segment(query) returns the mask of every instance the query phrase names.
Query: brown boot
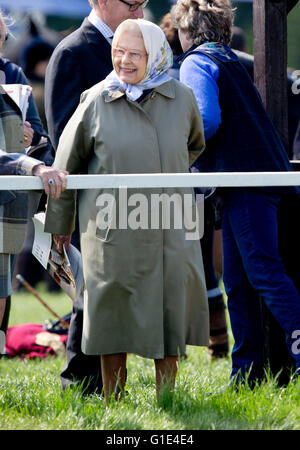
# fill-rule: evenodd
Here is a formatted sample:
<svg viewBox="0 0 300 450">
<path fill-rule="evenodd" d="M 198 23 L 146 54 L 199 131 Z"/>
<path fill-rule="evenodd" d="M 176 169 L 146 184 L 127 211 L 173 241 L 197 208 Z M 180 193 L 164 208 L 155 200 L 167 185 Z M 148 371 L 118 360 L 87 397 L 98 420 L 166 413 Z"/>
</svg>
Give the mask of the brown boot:
<svg viewBox="0 0 300 450">
<path fill-rule="evenodd" d="M 224 296 L 220 295 L 209 299 L 210 325 L 210 334 L 208 350 L 211 359 L 216 359 L 228 356 L 229 347 L 228 340 L 227 325 L 225 313 L 225 306 L 223 297 Z"/>
</svg>

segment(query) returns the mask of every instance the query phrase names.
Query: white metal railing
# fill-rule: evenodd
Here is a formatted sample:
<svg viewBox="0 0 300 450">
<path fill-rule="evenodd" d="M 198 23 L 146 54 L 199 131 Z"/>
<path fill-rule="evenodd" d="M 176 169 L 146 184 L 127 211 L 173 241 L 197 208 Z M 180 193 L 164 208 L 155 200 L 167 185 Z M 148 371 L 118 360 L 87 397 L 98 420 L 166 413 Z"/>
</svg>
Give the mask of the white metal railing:
<svg viewBox="0 0 300 450">
<path fill-rule="evenodd" d="M 67 180 L 67 189 L 85 189 L 114 188 L 125 187 L 129 188 L 190 187 L 244 187 L 267 186 L 300 186 L 300 172 L 231 172 L 209 173 L 163 173 L 99 175 L 68 175 Z M 43 189 L 42 183 L 39 177 L 35 176 L 12 176 L 4 175 L 0 177 L 0 190 L 39 190 Z"/>
</svg>

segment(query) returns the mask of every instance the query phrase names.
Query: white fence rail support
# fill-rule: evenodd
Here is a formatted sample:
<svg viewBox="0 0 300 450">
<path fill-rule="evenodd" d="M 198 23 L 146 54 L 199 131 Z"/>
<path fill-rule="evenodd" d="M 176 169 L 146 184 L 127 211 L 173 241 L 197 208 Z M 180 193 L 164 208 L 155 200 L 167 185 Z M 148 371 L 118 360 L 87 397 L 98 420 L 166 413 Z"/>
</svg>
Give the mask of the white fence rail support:
<svg viewBox="0 0 300 450">
<path fill-rule="evenodd" d="M 133 174 L 99 175 L 68 175 L 67 180 L 67 189 L 83 189 L 116 188 L 122 187 L 133 188 L 150 188 L 183 187 L 244 187 L 267 186 L 300 186 L 300 172 L 221 172 L 219 173 L 183 173 Z M 6 176 L 0 176 L 0 190 L 39 190 L 43 189 L 42 183 L 39 177 L 33 176 Z"/>
</svg>

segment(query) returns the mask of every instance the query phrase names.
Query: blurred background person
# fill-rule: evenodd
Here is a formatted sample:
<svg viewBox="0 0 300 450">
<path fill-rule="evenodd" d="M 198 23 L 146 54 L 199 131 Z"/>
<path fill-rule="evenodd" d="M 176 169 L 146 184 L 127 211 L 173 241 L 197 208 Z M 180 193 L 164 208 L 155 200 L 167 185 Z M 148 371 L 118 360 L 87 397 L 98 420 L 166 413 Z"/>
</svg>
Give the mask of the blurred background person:
<svg viewBox="0 0 300 450">
<path fill-rule="evenodd" d="M 232 29 L 232 34 L 230 43 L 230 47 L 241 52 L 245 52 L 248 53 L 248 52 L 245 33 L 241 27 L 233 26 Z"/>
<path fill-rule="evenodd" d="M 169 72 L 170 76 L 171 76 L 179 81 L 179 71 L 180 67 L 175 58 L 183 53 L 180 41 L 178 35 L 178 30 L 173 26 L 171 14 L 167 13 L 162 19 L 160 23 L 161 28 L 164 32 L 171 48 L 174 56 L 173 65 Z"/>
<path fill-rule="evenodd" d="M 23 47 L 21 54 L 21 64 L 29 83 L 33 89 L 33 93 L 38 110 L 40 118 L 43 124 L 43 126 L 47 131 L 47 123 L 45 113 L 44 99 L 45 77 L 48 64 L 55 47 L 51 43 L 47 41 L 38 34 L 32 36 L 32 39 Z"/>
</svg>

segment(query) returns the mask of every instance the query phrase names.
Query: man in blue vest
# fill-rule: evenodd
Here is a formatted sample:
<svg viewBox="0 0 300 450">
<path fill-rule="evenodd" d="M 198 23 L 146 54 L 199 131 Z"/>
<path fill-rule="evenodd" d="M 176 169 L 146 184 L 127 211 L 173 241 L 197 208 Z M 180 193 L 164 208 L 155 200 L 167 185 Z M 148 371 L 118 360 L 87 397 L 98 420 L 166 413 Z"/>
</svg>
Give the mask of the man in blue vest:
<svg viewBox="0 0 300 450">
<path fill-rule="evenodd" d="M 89 0 L 92 10 L 89 16 L 85 18 L 80 28 L 75 31 L 60 42 L 52 55 L 47 68 L 45 83 L 45 106 L 48 130 L 53 146 L 57 148 L 60 136 L 66 124 L 74 112 L 79 102 L 81 93 L 101 81 L 112 71 L 111 50 L 111 45 L 114 32 L 119 24 L 129 18 L 135 19 L 143 17 L 143 9 L 148 4 L 148 0 L 144 1 L 130 0 Z M 99 356 L 92 356 L 84 355 L 81 351 L 82 323 L 83 319 L 83 295 L 74 303 L 70 326 L 67 347 L 67 363 L 61 375 L 63 388 L 76 383 L 80 384 L 85 393 L 102 392 L 102 383 L 100 361 Z M 80 249 L 78 234 L 75 230 L 71 242 Z"/>
</svg>

